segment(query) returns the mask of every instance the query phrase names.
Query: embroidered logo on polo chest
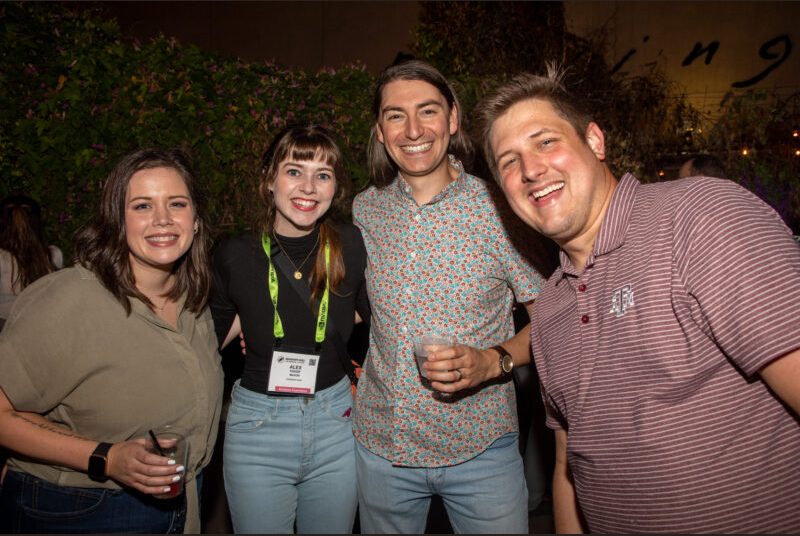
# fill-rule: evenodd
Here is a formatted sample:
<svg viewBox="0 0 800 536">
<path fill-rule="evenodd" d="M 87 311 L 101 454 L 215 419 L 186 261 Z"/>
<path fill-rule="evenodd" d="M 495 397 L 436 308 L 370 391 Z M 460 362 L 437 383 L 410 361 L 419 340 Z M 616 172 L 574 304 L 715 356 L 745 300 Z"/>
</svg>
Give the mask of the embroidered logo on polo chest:
<svg viewBox="0 0 800 536">
<path fill-rule="evenodd" d="M 610 312 L 615 314 L 617 317 L 621 317 L 626 313 L 628 308 L 634 305 L 634 292 L 631 284 L 627 284 L 622 287 L 615 290 L 612 294 L 612 306 Z"/>
</svg>

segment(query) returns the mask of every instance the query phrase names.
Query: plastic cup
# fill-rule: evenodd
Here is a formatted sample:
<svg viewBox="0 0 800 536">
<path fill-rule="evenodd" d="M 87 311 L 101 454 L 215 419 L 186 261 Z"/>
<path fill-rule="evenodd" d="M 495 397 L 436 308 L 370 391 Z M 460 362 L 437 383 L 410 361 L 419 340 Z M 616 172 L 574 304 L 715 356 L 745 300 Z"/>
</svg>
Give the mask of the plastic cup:
<svg viewBox="0 0 800 536">
<path fill-rule="evenodd" d="M 427 334 L 415 338 L 413 342 L 416 361 L 423 385 L 428 389 L 433 390 L 430 380 L 426 372 L 423 368 L 423 365 L 427 360 L 429 352 L 436 351 L 451 347 L 457 343 L 453 337 L 434 334 Z M 437 397 L 446 398 L 453 394 L 436 391 Z"/>
<path fill-rule="evenodd" d="M 187 467 L 189 447 L 186 437 L 186 432 L 171 425 L 167 425 L 154 429 L 153 431 L 157 439 L 160 450 L 155 447 L 152 438 L 148 437 L 146 447 L 149 452 L 168 457 L 175 460 L 175 467 L 180 466 Z M 173 482 L 169 485 L 170 491 L 154 497 L 166 499 L 173 498 L 181 494 L 184 489 L 185 471 L 177 474 L 181 478 L 177 482 Z"/>
</svg>

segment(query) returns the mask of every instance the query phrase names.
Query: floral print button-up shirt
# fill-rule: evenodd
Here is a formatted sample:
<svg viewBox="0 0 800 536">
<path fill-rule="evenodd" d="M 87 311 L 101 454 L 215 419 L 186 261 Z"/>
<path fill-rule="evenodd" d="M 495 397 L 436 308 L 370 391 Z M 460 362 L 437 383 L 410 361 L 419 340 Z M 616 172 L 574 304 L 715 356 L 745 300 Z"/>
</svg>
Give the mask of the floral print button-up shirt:
<svg viewBox="0 0 800 536">
<path fill-rule="evenodd" d="M 411 195 L 411 188 L 400 175 L 385 189 L 370 188 L 357 196 L 352 209 L 355 223 L 361 228 L 368 254 L 367 287 L 372 310 L 370 345 L 365 368 L 359 383 L 354 426 L 355 436 L 364 447 L 397 465 L 417 467 L 452 466 L 477 456 L 502 434 L 518 430 L 513 383 L 492 383 L 451 401 L 438 400 L 421 382 L 413 352 L 413 338 L 425 330 L 455 337 L 458 342 L 482 349 L 504 342 L 514 334 L 512 311 L 513 301 L 526 302 L 535 298 L 544 282 L 536 270 L 511 243 L 484 181 L 465 173 L 460 163 L 451 157 L 451 162 L 460 175 L 428 203 L 419 207 Z M 503 204 L 513 224 L 522 225 Z"/>
</svg>

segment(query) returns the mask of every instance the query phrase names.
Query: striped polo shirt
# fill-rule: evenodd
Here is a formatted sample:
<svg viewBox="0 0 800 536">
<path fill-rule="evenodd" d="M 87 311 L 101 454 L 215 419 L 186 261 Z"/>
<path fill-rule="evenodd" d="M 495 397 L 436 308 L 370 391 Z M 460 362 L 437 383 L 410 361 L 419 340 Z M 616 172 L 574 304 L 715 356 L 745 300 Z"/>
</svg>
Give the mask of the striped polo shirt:
<svg viewBox="0 0 800 536">
<path fill-rule="evenodd" d="M 618 184 L 585 269 L 579 274 L 562 251 L 561 266 L 546 284 L 533 311 L 532 345 L 542 384 L 549 427 L 568 431 L 567 454 L 581 508 L 591 532 L 676 532 L 683 533 L 800 532 L 800 425 L 797 416 L 769 391 L 757 372 L 772 361 L 800 347 L 800 248 L 778 215 L 762 201 L 731 181 L 701 177 L 644 185 L 628 174 Z"/>
</svg>

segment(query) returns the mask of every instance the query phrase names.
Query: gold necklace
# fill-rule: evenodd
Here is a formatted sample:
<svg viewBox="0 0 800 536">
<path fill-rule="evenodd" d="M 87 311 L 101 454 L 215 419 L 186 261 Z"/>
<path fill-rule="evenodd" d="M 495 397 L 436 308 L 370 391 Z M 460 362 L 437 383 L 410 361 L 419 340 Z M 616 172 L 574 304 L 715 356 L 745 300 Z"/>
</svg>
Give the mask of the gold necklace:
<svg viewBox="0 0 800 536">
<path fill-rule="evenodd" d="M 319 241 L 319 234 L 311 249 L 305 258 L 300 264 L 299 266 L 294 263 L 289 255 L 287 254 L 279 240 L 276 233 L 273 233 L 275 240 L 279 247 L 281 251 L 295 269 L 293 275 L 296 280 L 302 279 L 303 275 L 301 269 L 310 257 L 311 253 L 315 250 L 317 245 Z"/>
</svg>

